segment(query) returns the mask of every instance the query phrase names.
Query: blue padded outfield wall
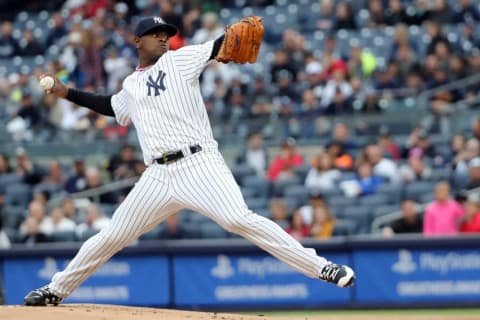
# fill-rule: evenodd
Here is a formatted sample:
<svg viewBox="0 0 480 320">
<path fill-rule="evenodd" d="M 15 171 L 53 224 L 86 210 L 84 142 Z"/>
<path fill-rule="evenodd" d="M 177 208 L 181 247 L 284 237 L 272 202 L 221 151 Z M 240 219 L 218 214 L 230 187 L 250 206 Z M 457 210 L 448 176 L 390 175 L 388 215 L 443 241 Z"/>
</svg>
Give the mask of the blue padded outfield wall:
<svg viewBox="0 0 480 320">
<path fill-rule="evenodd" d="M 95 303 L 186 308 L 192 309 L 305 308 L 394 307 L 409 306 L 458 306 L 480 304 L 480 238 L 425 239 L 417 237 L 388 240 L 337 239 L 330 243 L 307 243 L 332 261 L 353 265 L 357 274 L 356 286 L 348 289 L 341 289 L 304 276 L 296 272 L 283 263 L 245 242 L 224 242 L 221 247 L 214 241 L 183 241 L 179 244 L 173 242 L 151 243 L 138 248 L 132 247 L 123 251 L 108 262 L 83 284 L 67 299 L 65 303 Z M 38 250 L 28 249 L 1 251 L 0 256 L 3 268 L 3 283 L 7 304 L 21 304 L 26 293 L 32 289 L 46 284 L 54 273 L 64 268 L 78 248 L 53 249 L 48 246 Z"/>
</svg>

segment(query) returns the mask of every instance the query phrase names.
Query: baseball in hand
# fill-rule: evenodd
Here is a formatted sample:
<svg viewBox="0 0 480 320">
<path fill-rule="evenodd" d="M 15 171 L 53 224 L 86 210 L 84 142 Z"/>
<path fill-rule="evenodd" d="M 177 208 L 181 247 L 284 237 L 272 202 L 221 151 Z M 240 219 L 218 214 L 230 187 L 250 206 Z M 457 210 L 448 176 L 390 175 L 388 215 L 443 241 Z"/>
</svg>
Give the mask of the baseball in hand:
<svg viewBox="0 0 480 320">
<path fill-rule="evenodd" d="M 43 89 L 43 90 L 47 91 L 51 90 L 54 86 L 55 81 L 53 77 L 47 76 L 40 80 L 39 84 Z"/>
</svg>

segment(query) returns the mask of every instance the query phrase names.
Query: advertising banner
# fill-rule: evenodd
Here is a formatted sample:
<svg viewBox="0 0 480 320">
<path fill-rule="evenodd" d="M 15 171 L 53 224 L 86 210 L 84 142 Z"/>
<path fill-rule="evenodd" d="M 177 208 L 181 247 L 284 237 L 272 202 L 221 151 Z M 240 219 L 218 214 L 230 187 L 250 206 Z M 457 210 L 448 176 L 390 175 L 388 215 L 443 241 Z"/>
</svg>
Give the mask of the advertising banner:
<svg viewBox="0 0 480 320">
<path fill-rule="evenodd" d="M 178 256 L 173 258 L 174 290 L 174 302 L 178 306 L 217 305 L 231 306 L 254 305 L 264 306 L 273 305 L 295 305 L 308 306 L 340 304 L 349 304 L 351 296 L 351 289 L 341 289 L 316 279 L 312 279 L 294 270 L 282 262 L 273 257 L 266 255 L 221 255 L 206 256 Z M 333 254 L 327 258 L 340 263 L 348 263 L 346 254 Z"/>
<path fill-rule="evenodd" d="M 170 281 L 167 257 L 114 257 L 105 264 L 66 299 L 66 303 L 93 303 L 164 306 L 170 302 Z M 68 263 L 69 259 L 47 257 L 32 259 L 8 259 L 4 260 L 3 278 L 7 304 L 23 304 L 23 297 L 31 290 L 47 284 L 55 273 L 64 269 Z"/>
<path fill-rule="evenodd" d="M 455 249 L 449 250 L 413 250 L 400 249 L 396 250 L 355 250 L 352 255 L 357 275 L 355 291 L 355 299 L 357 303 L 400 302 L 437 302 L 446 301 L 451 302 L 480 301 L 480 250 Z"/>
</svg>

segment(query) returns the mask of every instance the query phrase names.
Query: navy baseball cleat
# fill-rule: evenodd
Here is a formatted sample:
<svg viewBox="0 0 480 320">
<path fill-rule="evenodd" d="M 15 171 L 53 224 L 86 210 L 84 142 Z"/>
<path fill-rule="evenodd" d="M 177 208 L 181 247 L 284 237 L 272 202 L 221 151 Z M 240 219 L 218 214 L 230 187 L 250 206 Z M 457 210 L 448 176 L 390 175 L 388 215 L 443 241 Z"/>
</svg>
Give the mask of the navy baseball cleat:
<svg viewBox="0 0 480 320">
<path fill-rule="evenodd" d="M 32 291 L 27 294 L 24 298 L 24 304 L 27 306 L 45 306 L 50 304 L 55 306 L 59 304 L 63 299 L 54 294 L 48 286 L 45 286 L 38 289 Z"/>
<path fill-rule="evenodd" d="M 319 278 L 324 281 L 335 284 L 339 287 L 343 288 L 353 286 L 355 278 L 355 274 L 353 270 L 349 267 L 344 265 L 340 265 L 332 263 L 328 263 L 321 269 L 320 273 Z"/>
</svg>

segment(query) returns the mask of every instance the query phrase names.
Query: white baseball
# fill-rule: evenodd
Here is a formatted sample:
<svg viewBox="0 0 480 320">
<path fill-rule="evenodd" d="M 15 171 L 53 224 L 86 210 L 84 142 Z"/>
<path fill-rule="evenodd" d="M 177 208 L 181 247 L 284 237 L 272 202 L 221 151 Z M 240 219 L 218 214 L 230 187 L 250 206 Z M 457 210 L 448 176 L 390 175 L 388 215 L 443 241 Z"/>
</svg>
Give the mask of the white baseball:
<svg viewBox="0 0 480 320">
<path fill-rule="evenodd" d="M 50 77 L 51 76 L 46 76 L 40 80 L 39 85 L 46 91 L 51 90 L 54 86 L 55 81 L 54 78 Z"/>
</svg>

